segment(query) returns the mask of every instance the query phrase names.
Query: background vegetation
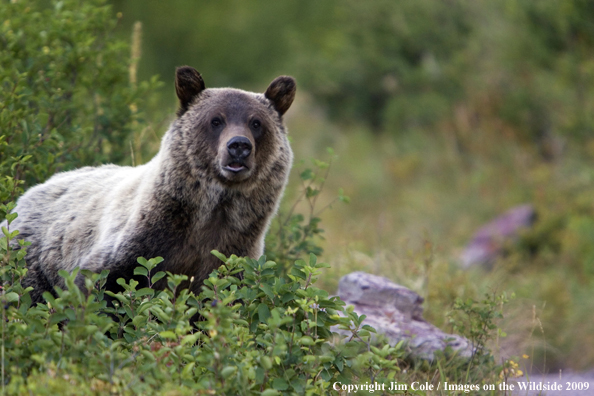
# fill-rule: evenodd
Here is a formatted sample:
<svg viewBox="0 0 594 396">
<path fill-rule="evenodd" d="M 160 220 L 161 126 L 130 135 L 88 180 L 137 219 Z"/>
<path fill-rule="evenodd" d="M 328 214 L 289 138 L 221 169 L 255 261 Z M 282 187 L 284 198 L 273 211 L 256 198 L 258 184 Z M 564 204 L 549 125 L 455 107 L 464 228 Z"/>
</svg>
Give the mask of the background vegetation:
<svg viewBox="0 0 594 396">
<path fill-rule="evenodd" d="M 457 298 L 479 298 L 486 292 L 516 292 L 503 325 L 509 336 L 498 343 L 502 356 L 528 354 L 527 371 L 582 370 L 594 367 L 593 283 L 594 279 L 594 144 L 592 110 L 594 95 L 594 10 L 587 1 L 522 1 L 481 2 L 420 0 L 413 2 L 378 1 L 364 5 L 354 1 L 217 2 L 113 0 L 111 10 L 95 2 L 1 2 L 0 65 L 1 102 L 0 107 L 0 200 L 4 203 L 17 197 L 24 189 L 58 171 L 108 161 L 125 164 L 145 163 L 155 152 L 176 106 L 172 80 L 175 66 L 188 64 L 199 68 L 208 86 L 231 86 L 262 91 L 277 74 L 292 74 L 299 81 L 299 95 L 287 118 L 297 159 L 322 158 L 327 164 L 316 163 L 312 169 L 325 183 L 317 199 L 319 208 L 335 202 L 331 210 L 313 211 L 305 199 L 292 212 L 304 216 L 287 221 L 298 232 L 309 232 L 309 246 L 292 245 L 291 234 L 270 243 L 283 267 L 301 253 L 313 250 L 332 266 L 319 280 L 326 291 L 335 292 L 338 277 L 356 269 L 384 275 L 415 290 L 426 298 L 426 319 L 451 331 L 447 315 Z M 513 205 L 532 202 L 539 212 L 539 223 L 488 272 L 460 270 L 458 254 L 478 226 Z M 301 191 L 306 164 L 297 163 L 283 207 L 286 217 Z M 339 205 L 334 200 L 340 186 L 351 199 L 350 205 Z M 337 157 L 327 161 L 327 146 L 333 147 Z"/>
<path fill-rule="evenodd" d="M 352 204 L 335 206 L 321 215 L 326 240 L 322 245 L 333 272 L 322 279 L 327 290 L 335 290 L 338 276 L 357 268 L 383 275 L 410 287 L 427 298 L 425 306 L 429 320 L 447 329 L 444 314 L 457 296 L 478 296 L 487 290 L 516 292 L 509 316 L 509 337 L 504 343 L 511 353 L 529 353 L 534 370 L 585 369 L 594 366 L 594 319 L 588 314 L 594 307 L 591 291 L 594 278 L 594 134 L 594 10 L 588 1 L 515 1 L 481 2 L 420 0 L 412 2 L 375 1 L 371 4 L 354 1 L 287 1 L 278 3 L 229 1 L 197 4 L 187 0 L 167 1 L 113 1 L 115 9 L 124 13 L 118 28 L 122 38 L 129 37 L 134 21 L 143 22 L 143 60 L 139 65 L 139 75 L 147 78 L 158 72 L 167 87 L 171 87 L 175 65 L 190 64 L 201 70 L 208 86 L 235 86 L 262 91 L 276 74 L 292 74 L 299 81 L 298 101 L 287 116 L 297 159 L 324 158 L 325 147 L 333 147 L 337 155 L 319 202 L 330 203 L 341 186 Z M 458 268 L 458 253 L 480 225 L 516 204 L 533 203 L 540 217 L 535 229 L 488 273 L 463 271 Z M 160 103 L 172 113 L 175 103 L 173 89 L 163 89 Z M 287 210 L 299 192 L 298 165 L 286 201 Z M 298 211 L 308 214 L 306 203 Z"/>
</svg>

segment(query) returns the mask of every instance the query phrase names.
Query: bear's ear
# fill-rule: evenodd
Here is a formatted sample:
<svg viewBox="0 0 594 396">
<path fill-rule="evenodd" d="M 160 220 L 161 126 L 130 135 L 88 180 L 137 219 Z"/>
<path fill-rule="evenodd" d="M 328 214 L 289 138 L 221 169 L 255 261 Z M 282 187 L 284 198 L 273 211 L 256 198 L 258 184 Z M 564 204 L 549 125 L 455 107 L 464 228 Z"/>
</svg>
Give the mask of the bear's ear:
<svg viewBox="0 0 594 396">
<path fill-rule="evenodd" d="M 180 108 L 177 112 L 178 117 L 184 114 L 188 109 L 188 107 L 194 98 L 205 89 L 205 84 L 199 72 L 195 69 L 189 66 L 183 66 L 176 69 L 176 73 L 175 86 L 177 95 L 180 101 Z"/>
<path fill-rule="evenodd" d="M 281 116 L 288 110 L 294 100 L 296 89 L 296 83 L 295 79 L 289 76 L 279 76 L 270 84 L 265 93 L 265 97 L 270 100 L 275 108 Z"/>
</svg>

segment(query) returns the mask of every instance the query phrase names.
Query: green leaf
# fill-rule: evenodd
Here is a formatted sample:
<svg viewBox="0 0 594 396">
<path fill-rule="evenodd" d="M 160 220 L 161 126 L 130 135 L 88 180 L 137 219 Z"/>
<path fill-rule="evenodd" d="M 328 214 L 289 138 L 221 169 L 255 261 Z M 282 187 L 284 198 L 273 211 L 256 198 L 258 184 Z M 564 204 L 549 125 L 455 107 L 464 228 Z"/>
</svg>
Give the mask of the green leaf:
<svg viewBox="0 0 594 396">
<path fill-rule="evenodd" d="M 64 312 L 68 319 L 72 321 L 76 320 L 76 312 L 71 308 L 67 308 Z"/>
<path fill-rule="evenodd" d="M 152 362 L 156 361 L 156 359 L 155 357 L 150 351 L 146 350 L 141 350 L 141 353 L 144 357 Z"/>
<path fill-rule="evenodd" d="M 315 342 L 314 341 L 311 337 L 307 336 L 303 336 L 298 340 L 298 344 L 306 346 L 309 346 L 314 345 Z"/>
<path fill-rule="evenodd" d="M 173 340 L 177 339 L 177 335 L 172 331 L 167 330 L 159 333 L 160 337 L 168 339 L 173 339 Z"/>
<path fill-rule="evenodd" d="M 321 169 L 325 169 L 328 168 L 329 164 L 329 163 L 319 160 L 315 159 L 313 161 L 315 166 Z"/>
<path fill-rule="evenodd" d="M 290 384 L 298 394 L 305 394 L 304 390 L 305 390 L 306 383 L 307 381 L 303 378 L 295 378 L 290 381 Z"/>
<path fill-rule="evenodd" d="M 270 311 L 268 307 L 265 303 L 260 303 L 257 310 L 260 323 L 266 323 L 266 322 L 271 315 L 270 316 Z"/>
<path fill-rule="evenodd" d="M 152 313 L 160 320 L 163 322 L 169 322 L 172 318 L 167 314 L 160 308 L 156 306 L 153 306 L 148 310 Z"/>
<path fill-rule="evenodd" d="M 135 294 L 136 297 L 142 297 L 148 295 L 153 296 L 155 292 L 156 291 L 150 288 L 142 288 L 138 290 L 137 290 Z"/>
<path fill-rule="evenodd" d="M 190 344 L 191 345 L 195 344 L 199 338 L 200 338 L 201 334 L 200 332 L 195 332 L 197 333 L 187 335 L 182 339 L 181 344 L 182 345 Z"/>
<path fill-rule="evenodd" d="M 130 307 L 126 305 L 122 307 L 123 308 L 127 315 L 130 319 L 134 318 L 134 315 Z"/>
<path fill-rule="evenodd" d="M 18 214 L 16 213 L 9 213 L 5 216 L 9 225 L 18 217 Z"/>
<path fill-rule="evenodd" d="M 338 196 L 339 201 L 340 201 L 347 204 L 350 203 L 350 199 L 348 196 L 344 195 L 344 191 L 341 187 L 341 189 L 339 189 Z"/>
<path fill-rule="evenodd" d="M 343 358 L 339 357 L 334 361 L 334 364 L 341 373 L 343 371 L 344 363 Z"/>
<path fill-rule="evenodd" d="M 49 322 L 50 325 L 56 324 L 61 322 L 67 319 L 67 318 L 66 314 L 62 313 L 56 313 L 52 315 L 51 316 Z"/>
<path fill-rule="evenodd" d="M 128 302 L 128 298 L 124 296 L 120 293 L 114 293 L 110 291 L 105 291 L 105 293 L 112 297 L 117 299 L 120 303 L 124 304 Z"/>
<path fill-rule="evenodd" d="M 320 190 L 312 188 L 308 186 L 306 189 L 306 197 L 309 198 L 313 197 L 319 194 L 320 192 Z"/>
<path fill-rule="evenodd" d="M 302 271 L 295 267 L 292 267 L 290 273 L 292 275 L 298 278 L 300 278 L 304 280 L 307 279 L 307 278 L 306 274 Z"/>
<path fill-rule="evenodd" d="M 143 325 L 146 322 L 147 318 L 146 316 L 142 315 L 137 315 L 133 317 L 132 322 L 134 326 L 139 327 Z"/>
<path fill-rule="evenodd" d="M 265 269 L 261 272 L 261 276 L 264 277 L 272 276 L 276 274 L 275 270 L 271 268 L 267 268 L 269 269 Z"/>
<path fill-rule="evenodd" d="M 221 373 L 222 377 L 226 379 L 230 377 L 236 373 L 237 371 L 237 367 L 235 366 L 225 366 L 221 371 Z"/>
<path fill-rule="evenodd" d="M 259 287 L 272 301 L 274 298 L 274 293 L 270 285 L 266 284 L 260 284 L 260 287 Z"/>
<path fill-rule="evenodd" d="M 290 292 L 282 295 L 281 301 L 284 305 L 285 304 L 290 301 L 295 299 L 296 297 L 297 296 L 293 293 L 291 293 Z"/>
<path fill-rule="evenodd" d="M 138 275 L 147 276 L 148 274 L 148 270 L 144 267 L 136 267 L 134 270 L 134 275 Z"/>
<path fill-rule="evenodd" d="M 195 367 L 195 363 L 193 362 L 190 363 L 185 365 L 185 366 L 182 371 L 182 377 L 191 377 L 192 373 Z M 223 373 L 223 377 L 226 378 L 228 378 L 224 375 Z"/>
<path fill-rule="evenodd" d="M 263 368 L 267 370 L 270 370 L 272 367 L 272 360 L 267 356 L 261 356 L 260 358 L 260 362 Z"/>
<path fill-rule="evenodd" d="M 272 387 L 277 390 L 283 391 L 288 389 L 289 386 L 287 382 L 282 378 L 280 378 L 278 377 L 274 379 L 272 383 Z"/>
<path fill-rule="evenodd" d="M 158 256 L 149 260 L 150 267 L 149 270 L 151 270 L 157 266 L 159 264 L 164 261 L 163 257 Z"/>
<path fill-rule="evenodd" d="M 155 283 L 166 276 L 166 273 L 163 271 L 159 271 L 151 278 L 151 282 L 154 284 Z"/>
<path fill-rule="evenodd" d="M 19 295 L 15 292 L 8 292 L 10 293 L 6 293 L 4 297 L 6 302 L 15 302 L 19 300 Z"/>
<path fill-rule="evenodd" d="M 48 303 L 54 306 L 55 306 L 55 299 L 53 295 L 49 292 L 48 291 L 44 291 L 42 295 L 45 300 Z"/>
<path fill-rule="evenodd" d="M 304 181 L 309 180 L 313 178 L 314 176 L 312 170 L 308 168 L 302 172 L 301 171 L 300 178 Z"/>
<path fill-rule="evenodd" d="M 219 252 L 216 250 L 212 250 L 211 253 L 212 254 L 219 259 L 224 262 L 228 261 L 227 260 L 227 257 L 223 254 Z"/>
<path fill-rule="evenodd" d="M 264 382 L 265 370 L 261 367 L 257 367 L 255 371 L 255 380 L 257 384 L 261 384 Z"/>
</svg>

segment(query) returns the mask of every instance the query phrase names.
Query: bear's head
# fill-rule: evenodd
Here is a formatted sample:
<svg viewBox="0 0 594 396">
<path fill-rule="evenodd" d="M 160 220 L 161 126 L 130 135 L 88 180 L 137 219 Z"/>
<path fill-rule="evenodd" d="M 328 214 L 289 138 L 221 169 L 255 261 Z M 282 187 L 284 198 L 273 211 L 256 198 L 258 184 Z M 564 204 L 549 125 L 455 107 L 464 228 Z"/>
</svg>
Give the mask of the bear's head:
<svg viewBox="0 0 594 396">
<path fill-rule="evenodd" d="M 272 81 L 264 94 L 254 93 L 231 88 L 216 88 L 206 89 L 202 76 L 193 68 L 184 66 L 177 69 L 175 84 L 180 107 L 177 113 L 186 158 L 192 168 L 200 177 L 209 176 L 228 186 L 250 185 L 255 181 L 270 177 L 272 172 L 281 172 L 277 177 L 286 177 L 292 158 L 282 118 L 283 114 L 288 110 L 294 99 L 296 88 L 295 80 L 291 77 L 281 76 Z"/>
</svg>

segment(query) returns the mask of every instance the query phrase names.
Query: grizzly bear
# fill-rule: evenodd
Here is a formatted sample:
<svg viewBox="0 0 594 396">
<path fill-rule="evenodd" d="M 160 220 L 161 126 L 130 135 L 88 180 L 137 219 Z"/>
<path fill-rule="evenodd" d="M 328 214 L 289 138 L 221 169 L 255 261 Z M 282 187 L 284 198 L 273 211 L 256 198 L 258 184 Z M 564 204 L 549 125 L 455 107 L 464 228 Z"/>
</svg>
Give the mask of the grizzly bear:
<svg viewBox="0 0 594 396">
<path fill-rule="evenodd" d="M 263 253 L 265 234 L 278 207 L 292 163 L 292 153 L 282 118 L 295 97 L 296 83 L 292 77 L 282 76 L 274 79 L 263 95 L 227 87 L 206 89 L 201 75 L 193 68 L 185 66 L 176 70 L 175 86 L 180 105 L 177 116 L 162 139 L 160 150 L 150 162 L 136 167 L 109 165 L 89 167 L 57 174 L 44 183 L 28 190 L 17 202 L 18 217 L 10 227 L 21 231 L 19 237 L 31 242 L 26 257 L 28 272 L 22 284 L 34 287 L 31 295 L 33 302 L 43 302 L 42 293 L 64 285 L 58 271 L 62 269 L 70 272 L 77 268 L 98 272 L 106 269 L 110 271 L 106 286 L 107 290 L 119 291 L 118 278 L 131 279 L 139 257 L 164 257 L 159 269 L 195 278 L 190 289 L 196 292 L 211 272 L 222 263 L 210 253 L 215 249 L 225 254 L 259 258 Z M 81 275 L 75 280 L 79 287 L 85 285 Z M 156 287 L 163 288 L 165 284 L 162 280 Z"/>
</svg>

